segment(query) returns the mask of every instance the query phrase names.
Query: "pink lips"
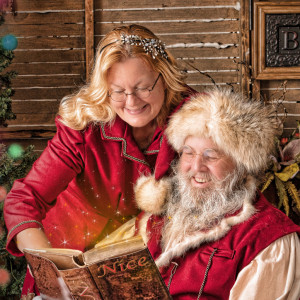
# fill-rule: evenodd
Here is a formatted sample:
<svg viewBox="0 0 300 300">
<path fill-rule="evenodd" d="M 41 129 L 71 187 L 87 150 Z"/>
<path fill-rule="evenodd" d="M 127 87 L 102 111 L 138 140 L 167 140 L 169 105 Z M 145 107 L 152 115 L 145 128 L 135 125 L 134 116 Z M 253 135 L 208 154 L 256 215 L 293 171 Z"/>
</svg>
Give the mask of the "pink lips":
<svg viewBox="0 0 300 300">
<path fill-rule="evenodd" d="M 131 115 L 137 115 L 142 113 L 147 109 L 148 105 L 143 106 L 142 108 L 138 109 L 131 109 L 125 108 L 126 112 L 130 114 Z"/>
</svg>

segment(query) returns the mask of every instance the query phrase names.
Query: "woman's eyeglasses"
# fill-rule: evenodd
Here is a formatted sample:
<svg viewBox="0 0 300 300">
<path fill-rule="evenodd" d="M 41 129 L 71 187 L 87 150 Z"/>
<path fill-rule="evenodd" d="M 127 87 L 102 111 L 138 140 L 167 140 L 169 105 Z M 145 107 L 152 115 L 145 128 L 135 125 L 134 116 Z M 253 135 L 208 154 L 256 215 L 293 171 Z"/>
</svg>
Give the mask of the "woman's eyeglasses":
<svg viewBox="0 0 300 300">
<path fill-rule="evenodd" d="M 161 75 L 162 74 L 159 74 L 153 85 L 150 89 L 148 88 L 139 88 L 135 89 L 135 91 L 131 93 L 127 93 L 124 91 L 113 91 L 110 93 L 108 93 L 108 97 L 109 97 L 114 101 L 118 102 L 122 102 L 126 101 L 128 95 L 134 95 L 139 98 L 141 99 L 145 99 L 149 97 L 151 92 L 152 92 L 156 85 Z"/>
</svg>

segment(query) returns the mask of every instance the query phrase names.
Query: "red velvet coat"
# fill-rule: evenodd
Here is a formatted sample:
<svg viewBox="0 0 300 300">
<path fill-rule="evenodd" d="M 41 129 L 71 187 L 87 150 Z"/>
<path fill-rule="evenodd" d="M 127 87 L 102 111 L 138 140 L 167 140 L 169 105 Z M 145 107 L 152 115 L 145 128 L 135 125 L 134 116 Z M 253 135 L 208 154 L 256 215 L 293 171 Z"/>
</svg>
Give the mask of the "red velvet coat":
<svg viewBox="0 0 300 300">
<path fill-rule="evenodd" d="M 169 266 L 164 267 L 160 269 L 161 274 L 167 286 L 170 282 L 170 293 L 174 299 L 189 300 L 196 299 L 205 276 L 205 272 L 210 258 L 212 255 L 212 263 L 207 275 L 207 280 L 204 287 L 201 299 L 228 299 L 230 291 L 234 284 L 239 272 L 246 266 L 264 249 L 277 239 L 292 232 L 297 232 L 300 236 L 300 227 L 296 225 L 285 215 L 280 211 L 276 209 L 261 195 L 259 199 L 255 204 L 257 211 L 252 217 L 243 223 L 233 226 L 229 232 L 221 239 L 213 242 L 200 244 L 198 248 L 194 249 L 186 249 L 187 251 L 183 257 L 173 258 Z M 147 231 L 151 233 L 150 238 L 148 243 L 148 247 L 154 259 L 157 259 L 161 253 L 160 243 L 161 235 L 161 231 L 164 221 L 160 216 L 151 216 L 147 225 Z M 178 264 L 177 269 L 173 262 Z M 171 275 L 173 269 L 174 276 Z"/>
<path fill-rule="evenodd" d="M 167 144 L 161 129 L 157 129 L 150 146 L 144 154 L 140 151 L 132 136 L 131 128 L 118 117 L 111 129 L 108 125 L 90 126 L 83 131 L 75 131 L 63 125 L 60 121 L 56 119 L 57 132 L 41 156 L 34 164 L 26 178 L 15 181 L 12 191 L 6 197 L 4 211 L 5 221 L 9 232 L 7 247 L 8 251 L 15 255 L 21 255 L 13 240 L 14 235 L 27 228 L 43 228 L 53 247 L 62 247 L 85 250 L 93 246 L 100 239 L 133 216 L 138 213 L 133 194 L 133 185 L 141 174 L 150 173 L 155 166 L 158 176 L 167 172 L 174 153 Z"/>
<path fill-rule="evenodd" d="M 133 137 L 130 126 L 118 117 L 112 126 L 105 124 L 91 125 L 82 131 L 71 130 L 56 118 L 57 132 L 40 157 L 34 164 L 30 172 L 24 179 L 16 180 L 12 189 L 5 199 L 4 212 L 5 222 L 8 229 L 7 250 L 15 256 L 23 255 L 18 249 L 13 238 L 21 231 L 28 228 L 43 228 L 53 247 L 61 247 L 76 249 L 84 251 L 92 247 L 100 240 L 123 223 L 139 213 L 134 200 L 133 186 L 140 174 L 149 174 L 155 169 L 156 179 L 160 178 L 168 172 L 170 164 L 176 154 L 168 144 L 161 128 L 157 128 L 148 149 L 143 152 L 139 149 Z M 28 291 L 38 293 L 31 276 L 27 273 L 22 294 L 27 294 Z M 183 100 L 174 111 L 180 108 L 183 103 L 189 99 L 189 97 Z M 188 93 L 193 94 L 192 89 Z"/>
</svg>

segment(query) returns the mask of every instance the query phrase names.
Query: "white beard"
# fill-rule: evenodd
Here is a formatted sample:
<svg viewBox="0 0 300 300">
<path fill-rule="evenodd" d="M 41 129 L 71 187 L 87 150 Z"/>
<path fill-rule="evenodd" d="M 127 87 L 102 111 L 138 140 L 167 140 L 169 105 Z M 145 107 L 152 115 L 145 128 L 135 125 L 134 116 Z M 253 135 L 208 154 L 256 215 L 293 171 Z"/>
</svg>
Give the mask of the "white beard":
<svg viewBox="0 0 300 300">
<path fill-rule="evenodd" d="M 167 219 L 162 231 L 162 248 L 163 252 L 167 251 L 182 241 L 188 236 L 197 231 L 208 230 L 219 224 L 226 215 L 232 214 L 241 208 L 245 199 L 251 197 L 248 193 L 253 193 L 253 189 L 246 188 L 243 177 L 236 172 L 234 174 L 227 177 L 223 181 L 218 181 L 212 177 L 213 187 L 204 189 L 196 188 L 191 185 L 190 180 L 191 174 L 184 175 L 179 173 L 175 174 L 172 180 L 174 189 L 170 198 L 166 205 L 166 215 Z"/>
</svg>

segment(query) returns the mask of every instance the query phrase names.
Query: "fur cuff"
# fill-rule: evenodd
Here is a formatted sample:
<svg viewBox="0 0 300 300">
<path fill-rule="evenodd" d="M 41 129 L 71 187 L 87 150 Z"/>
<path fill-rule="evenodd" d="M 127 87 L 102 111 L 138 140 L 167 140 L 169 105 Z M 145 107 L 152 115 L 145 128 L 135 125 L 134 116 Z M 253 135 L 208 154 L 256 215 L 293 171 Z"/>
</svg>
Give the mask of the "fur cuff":
<svg viewBox="0 0 300 300">
<path fill-rule="evenodd" d="M 135 193 L 135 197 L 138 208 L 146 212 L 157 215 L 162 214 L 164 205 L 170 194 L 171 190 L 170 178 L 163 178 L 158 181 L 155 179 L 154 174 L 150 176 L 143 176 L 138 179 L 134 189 Z"/>
</svg>

